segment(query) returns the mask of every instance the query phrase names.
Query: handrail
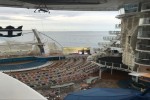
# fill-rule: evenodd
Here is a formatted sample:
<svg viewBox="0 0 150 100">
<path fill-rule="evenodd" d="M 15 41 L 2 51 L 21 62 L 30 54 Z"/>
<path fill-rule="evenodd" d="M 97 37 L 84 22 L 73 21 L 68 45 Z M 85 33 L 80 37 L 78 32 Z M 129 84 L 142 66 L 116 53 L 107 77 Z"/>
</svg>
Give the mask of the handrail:
<svg viewBox="0 0 150 100">
<path fill-rule="evenodd" d="M 130 67 L 127 67 L 122 64 L 118 63 L 108 62 L 100 60 L 99 61 L 98 63 L 95 62 L 93 62 L 101 67 L 104 67 L 113 69 L 125 71 L 130 72 L 132 71 L 128 68 Z M 101 65 L 99 65 L 99 64 L 100 64 Z M 104 66 L 101 66 L 102 65 Z"/>
<path fill-rule="evenodd" d="M 109 34 L 112 35 L 117 35 L 121 33 L 120 31 L 109 31 Z"/>
<path fill-rule="evenodd" d="M 102 38 L 105 40 L 118 40 L 120 38 L 116 36 L 107 36 Z"/>
<path fill-rule="evenodd" d="M 150 59 L 144 58 L 146 59 L 136 58 L 135 57 L 135 62 L 138 63 L 143 64 L 150 65 Z"/>
<path fill-rule="evenodd" d="M 143 24 L 150 24 L 150 18 L 144 18 L 144 20 Z"/>
<path fill-rule="evenodd" d="M 150 61 L 150 59 L 146 58 L 136 58 L 134 59 L 141 60 Z"/>
<path fill-rule="evenodd" d="M 150 38 L 150 31 L 139 31 L 138 33 L 138 37 L 141 37 Z"/>
<path fill-rule="evenodd" d="M 150 45 L 144 44 L 137 44 L 137 49 L 142 50 L 148 50 L 149 52 L 150 48 Z"/>
</svg>

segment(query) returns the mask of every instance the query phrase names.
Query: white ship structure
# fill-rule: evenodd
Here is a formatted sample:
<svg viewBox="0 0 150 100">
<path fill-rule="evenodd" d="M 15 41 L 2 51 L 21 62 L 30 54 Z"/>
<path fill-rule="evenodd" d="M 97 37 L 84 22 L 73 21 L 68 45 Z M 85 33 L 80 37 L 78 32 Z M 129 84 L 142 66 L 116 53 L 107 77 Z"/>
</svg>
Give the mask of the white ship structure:
<svg viewBox="0 0 150 100">
<path fill-rule="evenodd" d="M 147 85 L 150 83 L 149 79 L 150 69 L 150 51 L 149 47 L 150 43 L 150 37 L 149 33 L 150 29 L 150 12 L 149 14 L 150 8 L 150 2 L 146 2 L 138 2 L 125 4 L 120 7 L 120 15 L 117 16 L 117 18 L 121 19 L 121 42 L 123 50 L 122 61 L 123 63 L 129 67 L 131 71 L 137 73 L 137 75 L 135 74 L 130 74 L 133 75 L 133 79 L 134 78 L 137 78 L 134 80 L 138 83 L 146 83 Z M 141 77 L 140 73 L 145 73 L 148 75 L 145 77 Z"/>
<path fill-rule="evenodd" d="M 43 33 L 38 32 L 36 29 L 33 29 L 33 31 L 25 33 L 23 33 L 24 35 L 29 34 L 30 37 L 30 34 L 33 35 L 33 39 L 29 41 L 23 42 L 22 42 L 18 40 L 18 41 L 14 39 L 11 39 L 1 38 L 0 49 L 0 57 L 3 58 L 19 57 L 28 56 L 47 56 L 51 55 L 62 54 L 62 52 L 63 46 L 60 44 L 58 42 L 47 35 Z M 44 51 L 41 50 L 43 49 Z"/>
<path fill-rule="evenodd" d="M 87 73 L 92 73 L 93 72 L 98 69 L 96 65 L 98 65 L 100 69 L 104 67 L 113 70 L 119 70 L 124 71 L 128 73 L 132 76 L 132 80 L 137 84 L 141 84 L 145 86 L 150 86 L 150 1 L 148 0 L 0 0 L 0 6 L 5 7 L 15 7 L 31 9 L 35 9 L 34 13 L 35 12 L 39 12 L 50 13 L 50 10 L 63 10 L 86 11 L 115 11 L 119 10 L 120 14 L 115 17 L 121 19 L 121 24 L 115 27 L 121 27 L 121 32 L 111 32 L 109 33 L 118 35 L 115 37 L 104 37 L 105 40 L 111 40 L 111 43 L 100 43 L 98 44 L 106 46 L 102 49 L 97 50 L 95 55 L 88 58 L 91 62 L 91 59 L 93 64 L 85 63 L 86 66 L 80 66 L 77 70 L 84 69 L 88 69 L 88 71 L 84 71 L 85 73 L 78 71 L 79 73 L 72 74 L 73 78 L 69 76 L 64 78 L 66 82 L 67 81 L 74 79 L 78 80 L 78 76 L 81 80 L 86 77 Z M 0 73 L 0 99 L 15 100 L 32 100 L 30 99 L 39 100 L 47 100 L 45 98 L 33 90 L 17 80 L 7 75 Z M 19 44 L 16 42 L 8 42 L 0 45 L 4 47 L 6 48 L 0 48 L 4 52 L 0 52 L 1 57 L 7 58 L 8 57 L 12 57 L 18 55 L 24 56 L 24 54 L 43 55 L 45 51 L 44 50 L 44 45 L 37 35 L 36 29 L 33 31 L 36 37 L 36 43 L 28 43 L 33 45 L 24 44 L 25 47 L 32 47 L 32 48 L 20 51 L 21 50 L 12 49 L 11 44 Z M 122 59 L 119 64 L 117 63 L 111 62 L 106 58 L 111 56 L 114 57 L 119 57 L 122 52 Z M 51 43 L 53 44 L 48 44 L 47 49 L 51 45 L 53 45 L 52 52 L 57 51 L 56 53 L 60 53 L 62 49 L 56 50 L 55 44 Z M 55 72 L 54 73 L 57 81 L 64 82 L 64 81 L 57 80 L 58 78 Z M 112 47 L 122 48 L 117 50 L 111 48 Z M 71 61 L 71 63 L 67 64 L 69 67 L 72 62 L 78 59 Z M 26 74 L 32 77 L 32 72 L 30 74 Z M 80 62 L 85 61 L 84 57 Z M 46 54 L 50 54 L 48 49 Z M 42 85 L 45 85 L 45 79 Z M 17 36 L 21 36 L 20 32 Z M 39 64 L 39 60 L 35 62 Z M 12 47 L 17 48 L 16 45 Z M 36 83 L 39 78 L 34 82 Z M 61 57 L 56 57 L 59 59 Z M 41 70 L 46 70 L 45 68 Z M 12 34 L 9 35 L 12 36 Z M 28 63 L 31 64 L 33 63 Z M 100 72 L 101 74 L 101 69 Z M 8 84 L 13 84 L 11 85 Z"/>
<path fill-rule="evenodd" d="M 104 42 L 99 42 L 98 44 L 99 48 L 94 48 L 94 54 L 90 55 L 87 59 L 88 60 L 96 60 L 101 57 L 112 56 L 119 56 L 119 58 L 122 54 L 122 50 L 120 41 L 121 37 L 121 32 L 119 31 L 109 31 L 109 36 L 104 36 L 103 38 Z"/>
</svg>

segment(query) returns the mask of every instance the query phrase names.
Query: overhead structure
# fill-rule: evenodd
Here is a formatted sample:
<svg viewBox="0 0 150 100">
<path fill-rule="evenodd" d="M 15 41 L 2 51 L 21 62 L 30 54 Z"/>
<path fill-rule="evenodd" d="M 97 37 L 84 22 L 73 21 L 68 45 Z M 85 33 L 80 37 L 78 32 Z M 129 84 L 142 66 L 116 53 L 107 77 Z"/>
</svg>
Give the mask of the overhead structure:
<svg viewBox="0 0 150 100">
<path fill-rule="evenodd" d="M 41 5 L 41 6 L 46 4 L 46 8 L 50 10 L 66 10 L 83 11 L 116 11 L 124 4 L 138 2 L 145 2 L 150 0 L 1 0 L 0 2 L 0 6 L 3 7 L 17 7 L 21 8 L 36 9 Z M 43 8 L 42 9 L 43 11 Z"/>
</svg>

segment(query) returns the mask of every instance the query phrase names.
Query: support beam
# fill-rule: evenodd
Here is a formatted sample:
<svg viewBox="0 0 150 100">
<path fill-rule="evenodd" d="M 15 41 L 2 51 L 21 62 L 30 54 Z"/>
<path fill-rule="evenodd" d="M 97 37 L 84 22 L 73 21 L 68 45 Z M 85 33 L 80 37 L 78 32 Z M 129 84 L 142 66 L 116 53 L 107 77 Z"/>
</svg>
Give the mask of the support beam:
<svg viewBox="0 0 150 100">
<path fill-rule="evenodd" d="M 36 29 L 32 29 L 33 32 L 37 40 L 40 45 L 36 45 L 39 47 L 41 54 L 45 53 L 43 45 L 40 44 L 43 44 L 39 36 L 38 35 L 38 31 Z"/>
<path fill-rule="evenodd" d="M 100 80 L 102 76 L 102 72 L 100 67 L 99 69 L 99 78 Z"/>
</svg>

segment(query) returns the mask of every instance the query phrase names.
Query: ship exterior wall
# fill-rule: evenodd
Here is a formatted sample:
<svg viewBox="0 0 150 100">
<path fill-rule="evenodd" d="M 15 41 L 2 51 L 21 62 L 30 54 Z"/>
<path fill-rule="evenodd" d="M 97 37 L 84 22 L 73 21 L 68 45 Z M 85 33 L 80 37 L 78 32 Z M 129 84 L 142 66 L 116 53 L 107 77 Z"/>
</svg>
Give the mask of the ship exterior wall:
<svg viewBox="0 0 150 100">
<path fill-rule="evenodd" d="M 122 34 L 121 38 L 121 42 L 123 50 L 122 62 L 126 65 L 128 65 L 130 68 L 131 69 L 133 70 L 134 68 L 134 64 L 135 52 L 137 37 L 137 33 L 138 33 L 137 31 L 139 22 L 139 18 L 137 17 L 131 17 L 127 18 L 122 18 L 121 29 L 121 34 Z"/>
</svg>

